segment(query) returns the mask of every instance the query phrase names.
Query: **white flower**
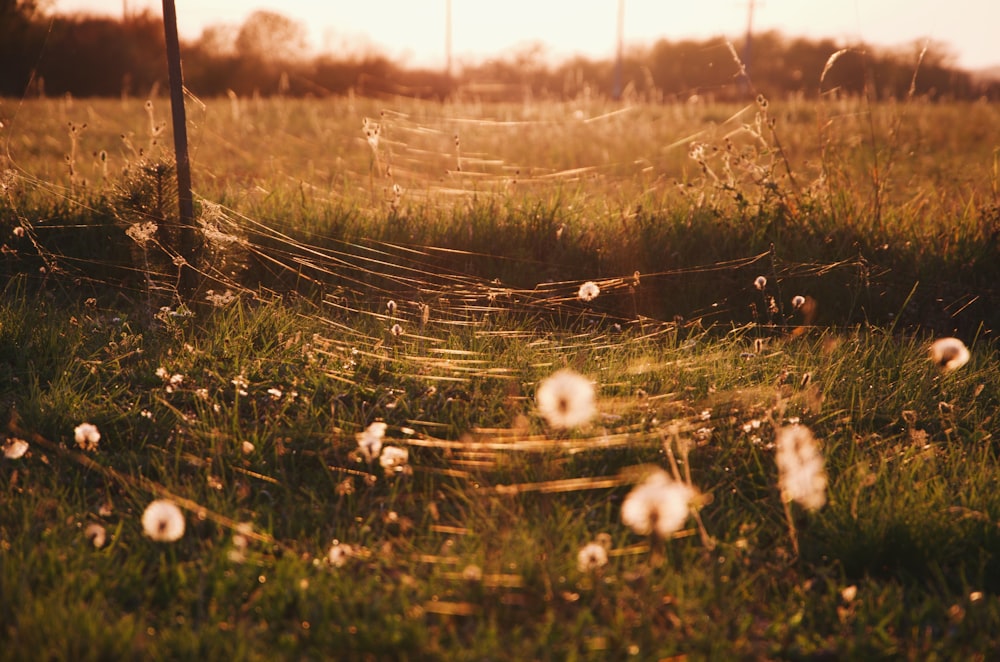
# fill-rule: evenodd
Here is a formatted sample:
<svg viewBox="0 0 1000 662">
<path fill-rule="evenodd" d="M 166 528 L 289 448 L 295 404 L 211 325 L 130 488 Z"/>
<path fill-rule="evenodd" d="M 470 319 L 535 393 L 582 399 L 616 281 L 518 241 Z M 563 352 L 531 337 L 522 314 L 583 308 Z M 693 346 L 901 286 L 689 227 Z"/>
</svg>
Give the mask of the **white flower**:
<svg viewBox="0 0 1000 662">
<path fill-rule="evenodd" d="M 102 525 L 95 523 L 91 523 L 85 528 L 84 533 L 85 537 L 92 543 L 95 548 L 99 548 L 103 547 L 106 541 L 106 529 Z"/>
<path fill-rule="evenodd" d="M 806 302 L 805 297 L 801 295 L 797 295 L 792 298 L 791 303 L 793 309 L 798 309 L 802 307 Z"/>
<path fill-rule="evenodd" d="M 13 460 L 21 458 L 27 451 L 30 445 L 25 440 L 17 438 L 8 438 L 5 443 L 3 452 L 5 458 Z"/>
<path fill-rule="evenodd" d="M 776 439 L 776 460 L 779 472 L 779 484 L 783 500 L 787 502 L 796 501 L 809 510 L 817 510 L 826 503 L 827 477 L 824 468 L 824 462 L 812 433 L 807 427 L 800 425 L 791 425 L 778 429 Z"/>
<path fill-rule="evenodd" d="M 579 551 L 577 557 L 577 567 L 581 573 L 591 572 L 605 566 L 608 562 L 608 558 L 607 549 L 601 544 L 597 542 L 590 542 L 582 547 Z"/>
<path fill-rule="evenodd" d="M 267 392 L 274 400 L 278 400 L 283 396 L 283 392 L 279 389 L 274 387 L 272 387 L 267 390 Z"/>
<path fill-rule="evenodd" d="M 660 538 L 667 538 L 683 526 L 689 515 L 689 504 L 695 496 L 695 490 L 687 484 L 673 480 L 665 471 L 657 470 L 631 491 L 622 504 L 621 513 L 622 522 L 639 535 L 648 535 L 655 532 Z"/>
<path fill-rule="evenodd" d="M 951 337 L 937 339 L 930 347 L 930 357 L 933 363 L 939 367 L 944 372 L 948 372 L 956 370 L 966 364 L 969 360 L 971 355 L 965 344 L 959 339 Z"/>
<path fill-rule="evenodd" d="M 253 453 L 255 449 L 255 445 L 249 441 L 243 441 L 241 445 L 241 450 L 244 455 L 249 455 Z"/>
<path fill-rule="evenodd" d="M 754 282 L 754 286 L 759 290 L 764 290 L 767 284 L 767 279 L 761 275 L 756 278 Z"/>
<path fill-rule="evenodd" d="M 600 288 L 594 281 L 587 281 L 580 286 L 578 293 L 578 298 L 582 301 L 589 302 L 596 298 L 600 293 Z"/>
<path fill-rule="evenodd" d="M 391 327 L 390 332 L 392 336 L 397 337 L 402 336 L 404 332 L 403 328 L 400 324 L 396 323 Z"/>
<path fill-rule="evenodd" d="M 573 428 L 588 423 L 596 413 L 594 385 L 586 378 L 570 369 L 562 369 L 552 374 L 541 382 L 536 392 L 536 403 L 540 414 L 553 428 Z"/>
<path fill-rule="evenodd" d="M 164 499 L 158 499 L 151 502 L 144 511 L 141 520 L 145 535 L 155 541 L 164 542 L 173 542 L 181 538 L 185 531 L 185 519 L 179 507 L 171 501 Z"/>
<path fill-rule="evenodd" d="M 380 455 L 382 446 L 382 442 L 387 428 L 387 424 L 383 422 L 373 422 L 361 433 L 356 435 L 359 448 L 362 454 L 369 463 Z"/>
<path fill-rule="evenodd" d="M 394 472 L 399 473 L 405 470 L 408 459 L 408 450 L 395 446 L 387 446 L 382 449 L 380 459 L 380 463 L 384 470 L 388 473 Z"/>
<path fill-rule="evenodd" d="M 162 379 L 167 379 L 169 373 L 164 366 L 159 366 L 155 372 L 156 376 Z"/>
<path fill-rule="evenodd" d="M 82 450 L 89 451 L 96 451 L 97 445 L 101 438 L 101 434 L 96 426 L 90 423 L 84 422 L 74 428 L 74 435 L 76 443 Z"/>
<path fill-rule="evenodd" d="M 354 551 L 350 545 L 341 543 L 335 540 L 332 545 L 327 555 L 327 561 L 332 565 L 339 568 L 345 565 L 350 556 L 352 556 Z"/>
</svg>

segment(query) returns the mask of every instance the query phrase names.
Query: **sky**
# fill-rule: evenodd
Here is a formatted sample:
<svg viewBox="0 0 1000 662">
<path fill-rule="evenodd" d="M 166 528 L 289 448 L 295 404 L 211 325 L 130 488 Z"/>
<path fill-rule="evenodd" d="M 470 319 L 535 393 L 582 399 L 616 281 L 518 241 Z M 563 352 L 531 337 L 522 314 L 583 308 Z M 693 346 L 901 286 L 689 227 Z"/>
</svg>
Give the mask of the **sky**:
<svg viewBox="0 0 1000 662">
<path fill-rule="evenodd" d="M 788 36 L 831 37 L 844 46 L 862 41 L 883 46 L 903 46 L 927 40 L 945 44 L 958 66 L 974 69 L 1000 65 L 1000 0 L 755 0 L 753 15 L 754 31 L 777 30 Z M 304 24 L 314 52 L 363 52 L 365 46 L 411 66 L 442 67 L 445 61 L 446 8 L 448 0 L 210 0 L 175 0 L 181 38 L 195 40 L 206 26 L 224 24 L 239 26 L 254 9 L 275 11 Z M 555 59 L 581 54 L 595 58 L 611 58 L 615 52 L 619 0 L 452 0 L 452 53 L 457 64 L 504 56 L 535 41 L 545 44 L 545 53 Z M 722 36 L 740 40 L 746 32 L 752 0 L 625 0 L 625 46 L 650 44 L 659 39 L 708 38 Z M 84 11 L 115 16 L 148 8 L 158 14 L 162 11 L 162 0 L 50 0 L 50 9 L 60 12 Z"/>
</svg>

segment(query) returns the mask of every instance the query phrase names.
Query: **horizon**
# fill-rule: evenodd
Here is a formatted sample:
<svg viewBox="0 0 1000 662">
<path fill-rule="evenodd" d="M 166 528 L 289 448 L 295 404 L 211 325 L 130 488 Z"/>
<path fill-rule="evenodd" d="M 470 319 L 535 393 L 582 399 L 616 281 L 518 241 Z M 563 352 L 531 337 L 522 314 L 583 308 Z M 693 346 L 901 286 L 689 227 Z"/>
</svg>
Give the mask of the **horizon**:
<svg viewBox="0 0 1000 662">
<path fill-rule="evenodd" d="M 200 4 L 194 0 L 176 0 L 180 34 L 186 41 L 196 41 L 206 27 L 222 25 L 239 26 L 251 12 L 262 9 L 276 12 L 303 25 L 308 36 L 310 55 L 378 53 L 409 67 L 444 68 L 446 60 L 446 6 L 452 5 L 452 61 L 459 66 L 492 59 L 542 43 L 546 61 L 559 61 L 578 55 L 598 60 L 615 56 L 618 4 L 615 0 L 533 3 L 528 0 L 511 0 L 502 7 L 462 0 L 438 0 L 433 3 L 408 3 L 397 0 L 374 0 L 361 6 L 335 1 L 318 8 L 308 0 L 261 0 L 252 4 L 228 0 Z M 776 31 L 788 38 L 831 39 L 840 47 L 860 43 L 890 49 L 926 43 L 943 48 L 953 65 L 972 71 L 1000 66 L 1000 51 L 994 46 L 993 26 L 1000 24 L 1000 3 L 985 7 L 976 0 L 953 0 L 945 12 L 935 0 L 880 0 L 863 5 L 839 0 L 762 0 L 709 0 L 679 13 L 658 0 L 624 0 L 624 49 L 651 45 L 660 39 L 674 41 L 720 37 L 742 40 L 752 16 L 753 33 Z M 160 0 L 54 0 L 48 7 L 52 13 L 87 13 L 119 17 L 148 10 L 158 16 L 163 10 Z M 572 29 L 566 30 L 566 15 L 573 13 Z"/>
</svg>

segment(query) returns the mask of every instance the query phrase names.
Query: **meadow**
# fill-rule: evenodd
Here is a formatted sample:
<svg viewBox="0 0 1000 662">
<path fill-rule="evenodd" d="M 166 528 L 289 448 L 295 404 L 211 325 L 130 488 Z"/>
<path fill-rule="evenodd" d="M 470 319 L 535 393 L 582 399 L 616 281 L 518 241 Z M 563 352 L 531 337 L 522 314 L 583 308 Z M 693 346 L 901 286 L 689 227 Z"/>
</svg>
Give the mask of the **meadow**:
<svg viewBox="0 0 1000 662">
<path fill-rule="evenodd" d="M 0 99 L 0 272 L 0 390 L 5 442 L 0 467 L 0 658 L 5 659 L 566 659 L 988 659 L 1000 644 L 1000 499 L 996 431 L 1000 254 L 1000 107 L 985 103 L 878 102 L 826 93 L 820 97 L 670 104 L 524 98 L 521 102 L 244 98 L 188 101 L 198 240 L 194 254 L 179 256 L 166 100 Z M 955 336 L 970 353 L 933 357 L 932 341 Z M 195 292 L 179 295 L 180 269 L 199 275 Z"/>
</svg>

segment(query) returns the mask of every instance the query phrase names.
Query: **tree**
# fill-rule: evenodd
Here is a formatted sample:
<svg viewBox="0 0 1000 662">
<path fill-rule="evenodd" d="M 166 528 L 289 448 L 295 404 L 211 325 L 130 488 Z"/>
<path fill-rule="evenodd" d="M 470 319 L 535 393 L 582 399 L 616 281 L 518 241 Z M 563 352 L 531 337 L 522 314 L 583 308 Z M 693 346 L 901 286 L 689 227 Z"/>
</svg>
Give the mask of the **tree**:
<svg viewBox="0 0 1000 662">
<path fill-rule="evenodd" d="M 305 27 L 301 23 L 277 13 L 264 10 L 259 10 L 251 13 L 241 27 L 235 41 L 236 51 L 240 56 L 261 61 L 271 61 L 279 63 L 291 63 L 303 60 L 308 50 Z"/>
</svg>

